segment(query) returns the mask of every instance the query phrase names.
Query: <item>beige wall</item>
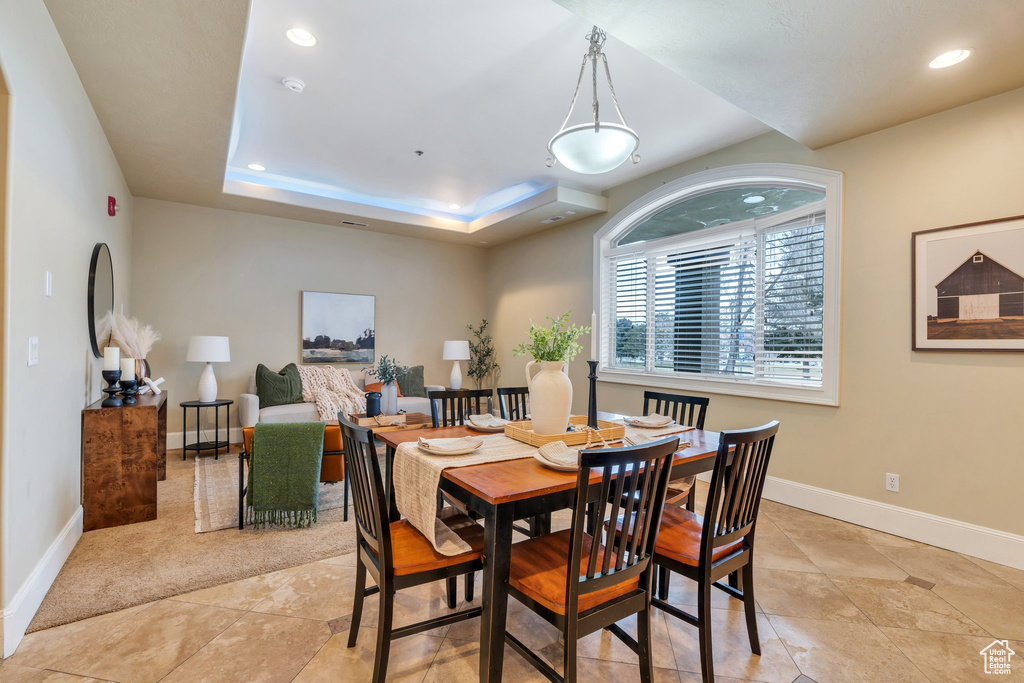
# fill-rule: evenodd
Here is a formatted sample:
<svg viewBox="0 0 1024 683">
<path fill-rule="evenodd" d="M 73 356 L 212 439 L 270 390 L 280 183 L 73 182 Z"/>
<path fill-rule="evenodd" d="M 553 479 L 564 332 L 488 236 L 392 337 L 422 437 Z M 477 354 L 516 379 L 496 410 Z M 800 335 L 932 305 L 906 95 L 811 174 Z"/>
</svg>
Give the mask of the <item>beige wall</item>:
<svg viewBox="0 0 1024 683">
<path fill-rule="evenodd" d="M 117 302 L 129 302 L 131 196 L 84 90 L 42 0 L 0 0 L 0 62 L 10 94 L 8 242 L 6 252 L 5 351 L 2 483 L 3 602 L 6 607 L 81 504 L 80 410 L 99 394 L 99 361 L 90 356 L 86 304 L 88 267 L 95 242 L 107 242 L 112 252 Z M 39 336 L 39 365 L 27 367 L 28 337 Z M 117 217 L 106 215 L 106 196 L 115 195 L 123 208 Z M 45 271 L 53 272 L 53 297 L 44 296 Z"/>
<path fill-rule="evenodd" d="M 275 369 L 299 359 L 301 290 L 375 295 L 376 350 L 409 365 L 424 364 L 426 383 L 447 384 L 452 364 L 441 359 L 444 339 L 467 339 L 466 324 L 479 322 L 485 311 L 485 252 L 478 248 L 161 201 L 137 198 L 134 203 L 134 265 L 133 313 L 163 334 L 150 359 L 154 375 L 165 377 L 171 403 L 169 431 L 180 431 L 181 415 L 176 403 L 195 398 L 202 365 L 184 362 L 191 335 L 227 335 L 230 339 L 232 362 L 215 365 L 220 396 L 237 400 L 258 362 Z"/>
<path fill-rule="evenodd" d="M 0 69 L 0 358 L 4 355 L 5 341 L 2 331 L 2 323 L 6 318 L 6 284 L 5 280 L 7 227 L 6 214 L 8 188 L 7 177 L 8 156 L 7 152 L 9 95 L 2 69 Z M 0 569 L 3 565 L 3 545 L 2 541 L 3 529 L 2 501 L 3 479 L 3 443 L 0 437 Z M 0 436 L 3 432 L 3 363 L 0 363 Z M 3 652 L 3 618 L 0 612 L 0 657 Z M 0 598 L 2 598 L 3 572 L 0 570 Z"/>
<path fill-rule="evenodd" d="M 792 162 L 844 172 L 842 353 L 840 408 L 713 395 L 707 425 L 713 429 L 747 427 L 778 418 L 783 423 L 770 474 L 789 480 L 1023 535 L 1024 517 L 1019 514 L 1020 487 L 1024 479 L 1024 403 L 1019 396 L 1024 380 L 1024 355 L 1012 353 L 913 353 L 910 349 L 910 233 L 918 230 L 1024 214 L 1024 90 L 1019 90 L 813 152 L 774 132 L 643 178 L 610 191 L 611 213 L 489 250 L 488 308 L 504 373 L 502 385 L 520 384 L 525 358 L 512 358 L 510 349 L 524 338 L 527 321 L 573 308 L 575 321 L 588 325 L 592 307 L 592 237 L 614 213 L 661 184 L 707 168 L 750 162 Z M 639 411 L 643 387 L 605 383 L 598 386 L 601 409 L 632 413 Z M 572 367 L 577 412 L 585 409 L 587 369 L 582 357 Z M 884 491 L 885 472 L 901 474 L 901 493 Z"/>
</svg>

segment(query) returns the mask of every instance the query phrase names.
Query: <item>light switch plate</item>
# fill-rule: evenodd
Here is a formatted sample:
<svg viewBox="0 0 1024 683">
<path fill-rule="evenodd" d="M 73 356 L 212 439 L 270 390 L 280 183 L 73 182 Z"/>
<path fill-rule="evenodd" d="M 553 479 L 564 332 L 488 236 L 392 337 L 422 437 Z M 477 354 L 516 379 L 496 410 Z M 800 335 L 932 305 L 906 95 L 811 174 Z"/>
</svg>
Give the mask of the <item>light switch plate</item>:
<svg viewBox="0 0 1024 683">
<path fill-rule="evenodd" d="M 45 295 L 48 297 L 52 297 L 53 279 L 52 272 L 46 270 L 45 289 Z"/>
<path fill-rule="evenodd" d="M 38 337 L 29 337 L 29 349 L 28 366 L 34 366 L 38 365 L 39 345 Z"/>
</svg>

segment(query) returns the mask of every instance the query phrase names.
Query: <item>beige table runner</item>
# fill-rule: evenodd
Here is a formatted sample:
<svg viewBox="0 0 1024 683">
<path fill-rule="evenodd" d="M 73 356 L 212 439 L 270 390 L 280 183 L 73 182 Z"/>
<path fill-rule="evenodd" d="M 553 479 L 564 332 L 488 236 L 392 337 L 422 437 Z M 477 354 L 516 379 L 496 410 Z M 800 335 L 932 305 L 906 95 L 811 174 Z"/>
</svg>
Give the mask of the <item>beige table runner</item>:
<svg viewBox="0 0 1024 683">
<path fill-rule="evenodd" d="M 480 436 L 484 443 L 478 451 L 469 454 L 452 456 L 430 455 L 421 451 L 415 443 L 403 443 L 398 446 L 394 457 L 393 482 L 396 504 L 400 513 L 431 542 L 434 548 L 443 555 L 455 555 L 470 551 L 470 547 L 450 529 L 437 514 L 437 493 L 443 469 L 508 460 L 533 457 L 537 449 L 530 445 L 509 438 L 502 434 Z"/>
</svg>

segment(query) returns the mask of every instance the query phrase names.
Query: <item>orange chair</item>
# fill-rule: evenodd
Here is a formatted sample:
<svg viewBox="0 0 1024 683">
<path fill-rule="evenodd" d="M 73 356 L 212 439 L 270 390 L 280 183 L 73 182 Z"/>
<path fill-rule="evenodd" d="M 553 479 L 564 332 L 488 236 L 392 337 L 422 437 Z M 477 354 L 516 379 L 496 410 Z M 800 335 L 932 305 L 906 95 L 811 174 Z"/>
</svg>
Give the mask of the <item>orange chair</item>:
<svg viewBox="0 0 1024 683">
<path fill-rule="evenodd" d="M 348 521 L 348 504 L 349 490 L 348 483 L 345 479 L 344 457 L 341 432 L 339 424 L 335 422 L 326 424 L 325 428 L 320 481 L 329 483 L 343 481 L 344 491 L 344 501 L 343 520 Z M 252 452 L 252 439 L 255 427 L 243 427 L 243 449 L 239 455 L 239 496 L 243 494 L 245 485 L 244 480 L 244 463 Z M 240 517 L 239 529 L 242 529 L 242 521 Z"/>
</svg>

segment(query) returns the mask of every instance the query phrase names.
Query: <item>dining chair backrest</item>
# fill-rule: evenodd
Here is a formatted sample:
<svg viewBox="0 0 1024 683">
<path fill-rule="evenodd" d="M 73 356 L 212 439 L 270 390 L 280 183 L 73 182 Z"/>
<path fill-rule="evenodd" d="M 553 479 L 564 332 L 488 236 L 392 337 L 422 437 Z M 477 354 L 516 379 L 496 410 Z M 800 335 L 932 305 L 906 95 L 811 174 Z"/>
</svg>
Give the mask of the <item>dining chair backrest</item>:
<svg viewBox="0 0 1024 683">
<path fill-rule="evenodd" d="M 502 387 L 497 389 L 497 395 L 500 413 L 500 418 L 508 420 L 525 420 L 528 413 L 527 403 L 529 396 L 529 387 Z"/>
<path fill-rule="evenodd" d="M 747 537 L 752 537 L 774 441 L 779 428 L 779 421 L 774 421 L 760 427 L 744 430 L 722 431 L 705 509 L 699 560 L 702 566 L 710 565 L 715 549 L 743 540 L 748 545 Z"/>
<path fill-rule="evenodd" d="M 567 609 L 576 609 L 578 596 L 615 585 L 649 571 L 662 515 L 674 454 L 678 448 L 679 436 L 672 436 L 662 441 L 633 447 L 585 450 L 580 453 L 580 463 L 571 529 L 570 566 L 567 575 Z M 591 540 L 589 552 L 584 555 L 583 543 L 588 528 L 601 529 L 606 521 L 609 525 L 608 542 L 602 547 L 599 536 Z M 596 516 L 587 524 L 588 506 L 596 504 Z M 600 481 L 590 482 L 594 470 L 600 470 Z"/>
<path fill-rule="evenodd" d="M 352 492 L 357 534 L 357 543 L 365 548 L 371 556 L 376 555 L 379 559 L 379 568 L 389 567 L 392 560 L 388 504 L 384 491 L 379 462 L 376 452 L 372 430 L 355 424 L 339 412 L 338 419 L 342 435 L 345 464 L 345 474 Z"/>
<path fill-rule="evenodd" d="M 458 390 L 432 391 L 428 393 L 430 403 L 432 423 L 434 428 L 465 424 L 468 415 L 475 414 L 482 414 L 486 409 L 482 410 L 482 399 L 489 399 L 492 395 L 492 389 L 481 390 Z"/>
<path fill-rule="evenodd" d="M 677 424 L 691 426 L 697 429 L 703 429 L 710 398 L 649 391 L 645 391 L 643 397 L 643 415 L 646 416 L 653 413 L 670 416 Z"/>
</svg>

